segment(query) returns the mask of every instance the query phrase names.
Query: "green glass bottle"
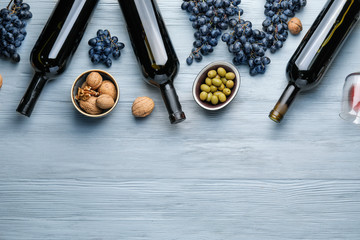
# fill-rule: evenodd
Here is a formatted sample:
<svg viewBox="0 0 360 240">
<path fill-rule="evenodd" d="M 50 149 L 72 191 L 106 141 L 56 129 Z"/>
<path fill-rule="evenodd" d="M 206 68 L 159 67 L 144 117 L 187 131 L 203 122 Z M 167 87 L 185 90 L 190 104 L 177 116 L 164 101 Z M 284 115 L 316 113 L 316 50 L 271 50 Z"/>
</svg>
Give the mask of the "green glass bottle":
<svg viewBox="0 0 360 240">
<path fill-rule="evenodd" d="M 65 70 L 78 46 L 81 40 L 93 11 L 97 4 L 98 0 L 59 0 L 54 9 L 50 17 L 38 39 L 31 53 L 30 59 L 32 66 L 35 70 L 35 74 L 17 109 L 18 112 L 26 116 L 30 117 L 41 92 L 48 80 L 54 79 L 56 75 L 60 74 Z"/>
<path fill-rule="evenodd" d="M 173 84 L 173 80 L 177 74 L 179 66 L 179 62 L 164 23 L 158 7 L 155 0 L 118 0 L 127 24 L 127 28 L 129 33 L 133 49 L 146 81 L 152 85 L 160 88 L 164 102 L 168 111 L 170 121 L 172 124 L 181 122 L 186 119 Z"/>
</svg>

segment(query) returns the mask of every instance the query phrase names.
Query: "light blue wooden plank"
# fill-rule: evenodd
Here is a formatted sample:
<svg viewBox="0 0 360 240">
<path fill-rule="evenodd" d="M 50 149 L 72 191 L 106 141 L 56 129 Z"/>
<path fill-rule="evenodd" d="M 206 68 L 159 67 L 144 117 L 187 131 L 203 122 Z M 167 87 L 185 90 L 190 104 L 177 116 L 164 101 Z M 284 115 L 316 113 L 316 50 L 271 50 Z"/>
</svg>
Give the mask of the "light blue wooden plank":
<svg viewBox="0 0 360 240">
<path fill-rule="evenodd" d="M 325 239 L 359 239 L 360 235 L 359 231 L 360 195 L 359 181 L 262 181 L 210 180 L 190 179 L 181 181 L 169 179 L 154 180 L 92 181 L 52 179 L 54 180 L 20 180 L 1 183 L 0 207 L 8 210 L 0 216 L 0 224 L 3 228 L 0 233 L 0 238 L 10 240 L 55 239 L 176 239 L 193 240 L 202 239 L 226 239 L 230 240 L 245 239 Z"/>
</svg>

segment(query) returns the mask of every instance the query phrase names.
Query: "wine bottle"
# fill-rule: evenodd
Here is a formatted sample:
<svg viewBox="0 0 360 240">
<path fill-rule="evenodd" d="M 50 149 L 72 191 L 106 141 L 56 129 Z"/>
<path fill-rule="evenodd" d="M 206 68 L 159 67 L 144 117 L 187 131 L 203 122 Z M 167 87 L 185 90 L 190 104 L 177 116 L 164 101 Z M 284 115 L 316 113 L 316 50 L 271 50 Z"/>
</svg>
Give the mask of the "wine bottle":
<svg viewBox="0 0 360 240">
<path fill-rule="evenodd" d="M 30 117 L 37 100 L 41 92 L 48 80 L 55 78 L 55 76 L 63 72 L 69 63 L 72 56 L 76 50 L 81 40 L 88 23 L 91 15 L 98 1 L 99 0 L 59 0 L 37 41 L 31 53 L 30 59 L 32 66 L 35 70 L 35 74 L 30 84 L 17 109 L 18 112 L 26 116 Z"/>
<path fill-rule="evenodd" d="M 152 85 L 160 88 L 162 95 L 164 101 L 169 114 L 169 119 L 172 124 L 181 122 L 186 119 L 173 84 L 173 80 L 178 73 L 179 62 L 164 23 L 157 4 L 155 0 L 118 0 L 123 13 L 126 23 L 133 49 L 146 81 Z"/>
<path fill-rule="evenodd" d="M 326 4 L 305 36 L 288 63 L 286 70 L 287 76 L 289 83 L 282 95 L 269 116 L 274 122 L 280 122 L 295 98 L 300 91 L 305 91 L 315 87 L 318 85 L 346 39 L 355 25 L 359 18 L 360 12 L 360 0 L 329 0 Z"/>
</svg>

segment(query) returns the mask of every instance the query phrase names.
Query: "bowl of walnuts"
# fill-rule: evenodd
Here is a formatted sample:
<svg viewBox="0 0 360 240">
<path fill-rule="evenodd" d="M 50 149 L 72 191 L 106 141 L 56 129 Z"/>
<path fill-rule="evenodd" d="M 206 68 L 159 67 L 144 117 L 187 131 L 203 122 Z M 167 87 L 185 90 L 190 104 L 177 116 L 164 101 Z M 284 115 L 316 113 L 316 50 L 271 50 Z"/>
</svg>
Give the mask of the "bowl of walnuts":
<svg viewBox="0 0 360 240">
<path fill-rule="evenodd" d="M 89 117 L 102 117 L 110 113 L 116 106 L 118 102 L 119 98 L 119 88 L 117 83 L 112 75 L 105 71 L 96 69 L 87 71 L 79 75 L 74 82 L 71 89 L 71 96 L 72 102 L 75 108 L 82 114 Z"/>
</svg>

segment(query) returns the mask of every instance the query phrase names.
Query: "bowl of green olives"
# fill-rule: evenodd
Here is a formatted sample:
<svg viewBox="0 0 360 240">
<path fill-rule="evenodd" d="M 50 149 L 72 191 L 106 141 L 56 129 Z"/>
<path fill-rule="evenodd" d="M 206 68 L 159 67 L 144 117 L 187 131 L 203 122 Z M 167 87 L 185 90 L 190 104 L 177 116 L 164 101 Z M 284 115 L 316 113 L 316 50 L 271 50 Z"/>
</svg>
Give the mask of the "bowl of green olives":
<svg viewBox="0 0 360 240">
<path fill-rule="evenodd" d="M 209 64 L 202 69 L 197 76 L 194 81 L 193 86 L 193 96 L 198 105 L 204 109 L 213 111 L 221 109 L 228 105 L 235 97 L 239 89 L 241 81 L 240 80 L 240 75 L 236 67 L 232 64 L 227 62 L 221 61 L 217 61 Z"/>
</svg>

